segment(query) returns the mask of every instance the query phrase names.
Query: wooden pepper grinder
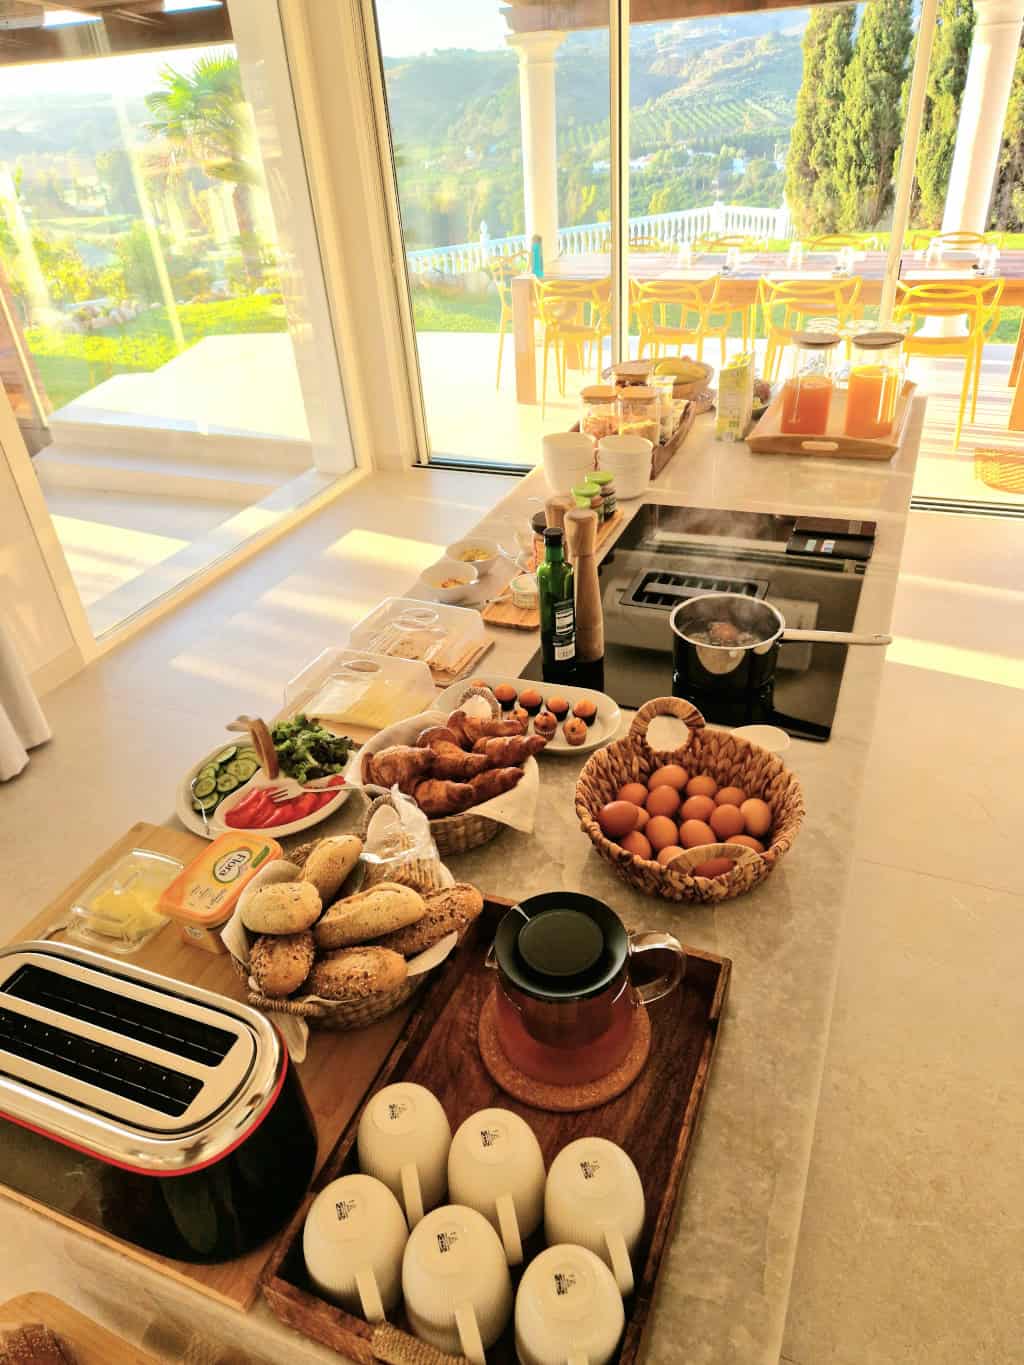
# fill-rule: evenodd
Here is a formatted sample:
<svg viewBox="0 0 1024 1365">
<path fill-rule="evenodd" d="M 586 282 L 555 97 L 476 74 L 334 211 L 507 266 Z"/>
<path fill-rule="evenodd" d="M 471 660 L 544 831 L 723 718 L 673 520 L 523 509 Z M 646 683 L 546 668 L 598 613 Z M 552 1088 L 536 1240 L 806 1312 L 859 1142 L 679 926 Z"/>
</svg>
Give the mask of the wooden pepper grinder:
<svg viewBox="0 0 1024 1365">
<path fill-rule="evenodd" d="M 575 508 L 565 513 L 564 524 L 566 539 L 575 574 L 576 657 L 576 685 L 604 691 L 604 640 L 603 615 L 596 557 L 598 518 L 594 510 Z"/>
<path fill-rule="evenodd" d="M 575 507 L 575 501 L 573 497 L 568 495 L 558 495 L 545 500 L 545 514 L 547 528 L 556 527 L 565 531 L 565 519 L 567 512 Z M 572 562 L 573 557 L 570 551 L 570 546 L 566 543 L 565 550 L 565 557 L 567 562 Z"/>
</svg>

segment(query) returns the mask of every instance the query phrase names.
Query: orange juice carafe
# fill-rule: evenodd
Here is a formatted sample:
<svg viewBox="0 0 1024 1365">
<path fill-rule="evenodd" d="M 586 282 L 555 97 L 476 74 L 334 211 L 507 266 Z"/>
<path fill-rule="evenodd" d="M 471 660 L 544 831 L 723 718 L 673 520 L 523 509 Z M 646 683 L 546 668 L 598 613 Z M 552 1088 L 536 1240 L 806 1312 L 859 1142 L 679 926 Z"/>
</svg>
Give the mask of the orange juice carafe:
<svg viewBox="0 0 1024 1365">
<path fill-rule="evenodd" d="M 795 333 L 791 371 L 783 387 L 780 428 L 783 433 L 810 436 L 827 434 L 834 384 L 833 374 L 835 351 L 839 341 L 838 334 L 825 332 Z"/>
<path fill-rule="evenodd" d="M 873 331 L 854 336 L 852 358 L 848 381 L 844 429 L 846 436 L 876 439 L 888 436 L 892 429 L 897 401 L 902 385 L 902 333 Z"/>
</svg>

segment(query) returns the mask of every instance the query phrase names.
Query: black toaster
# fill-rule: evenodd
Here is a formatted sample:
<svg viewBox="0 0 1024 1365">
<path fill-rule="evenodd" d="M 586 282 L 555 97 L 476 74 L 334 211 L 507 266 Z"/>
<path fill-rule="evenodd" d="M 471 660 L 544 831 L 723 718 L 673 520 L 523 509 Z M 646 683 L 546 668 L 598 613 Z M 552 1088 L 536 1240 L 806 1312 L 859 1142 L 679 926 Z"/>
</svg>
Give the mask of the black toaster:
<svg viewBox="0 0 1024 1365">
<path fill-rule="evenodd" d="M 76 947 L 46 942 L 28 942 L 0 950 L 0 1183 L 64 1215 L 161 1254 L 188 1262 L 219 1262 L 242 1255 L 281 1228 L 297 1208 L 313 1175 L 317 1145 L 312 1121 L 285 1046 L 266 1017 L 242 1003 Z"/>
</svg>

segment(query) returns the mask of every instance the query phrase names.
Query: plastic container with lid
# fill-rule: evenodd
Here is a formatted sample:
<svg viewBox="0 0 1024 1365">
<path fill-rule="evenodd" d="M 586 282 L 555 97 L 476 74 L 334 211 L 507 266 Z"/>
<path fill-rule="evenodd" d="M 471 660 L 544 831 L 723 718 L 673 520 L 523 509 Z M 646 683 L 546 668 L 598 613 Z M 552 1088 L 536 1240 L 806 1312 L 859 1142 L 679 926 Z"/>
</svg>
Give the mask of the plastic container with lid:
<svg viewBox="0 0 1024 1365">
<path fill-rule="evenodd" d="M 618 432 L 617 390 L 614 385 L 593 385 L 581 389 L 581 407 L 580 430 L 598 440 Z"/>
<path fill-rule="evenodd" d="M 659 444 L 660 434 L 660 399 L 657 389 L 645 385 L 625 387 L 619 390 L 619 434 L 638 436 L 651 441 L 653 446 Z"/>
<path fill-rule="evenodd" d="M 479 612 L 468 608 L 404 598 L 386 598 L 351 629 L 350 638 L 352 648 L 364 652 L 422 662 L 441 673 L 449 671 L 485 641 L 485 628 Z"/>
<path fill-rule="evenodd" d="M 602 496 L 603 510 L 603 520 L 607 521 L 614 515 L 617 509 L 617 493 L 614 473 L 606 470 L 597 470 L 591 476 L 590 481 L 598 486 Z"/>
<path fill-rule="evenodd" d="M 421 662 L 334 647 L 326 649 L 302 669 L 286 686 L 284 696 L 287 714 L 301 711 L 311 719 L 330 724 L 379 730 L 429 708 L 436 694 L 429 668 Z"/>
<path fill-rule="evenodd" d="M 183 864 L 174 858 L 144 849 L 132 849 L 93 881 L 75 902 L 71 912 L 70 936 L 92 948 L 122 955 L 134 953 L 167 924 L 167 916 L 157 911 L 161 895 L 183 870 Z"/>
<path fill-rule="evenodd" d="M 847 436 L 874 439 L 886 436 L 891 432 L 898 398 L 902 388 L 903 377 L 902 332 L 875 330 L 853 336 L 851 366 L 848 377 L 844 431 Z"/>
<path fill-rule="evenodd" d="M 835 353 L 840 339 L 837 333 L 806 331 L 793 335 L 793 351 L 790 376 L 783 385 L 780 429 L 784 434 L 825 435 L 827 430 L 834 386 Z"/>
<path fill-rule="evenodd" d="M 191 863 L 187 865 L 161 895 L 158 908 L 161 913 L 177 921 L 184 941 L 212 953 L 222 953 L 226 951 L 219 932 L 228 921 L 244 888 L 256 873 L 270 861 L 281 857 L 282 848 L 275 840 L 264 835 L 242 831 L 229 831 L 214 839 Z"/>
</svg>

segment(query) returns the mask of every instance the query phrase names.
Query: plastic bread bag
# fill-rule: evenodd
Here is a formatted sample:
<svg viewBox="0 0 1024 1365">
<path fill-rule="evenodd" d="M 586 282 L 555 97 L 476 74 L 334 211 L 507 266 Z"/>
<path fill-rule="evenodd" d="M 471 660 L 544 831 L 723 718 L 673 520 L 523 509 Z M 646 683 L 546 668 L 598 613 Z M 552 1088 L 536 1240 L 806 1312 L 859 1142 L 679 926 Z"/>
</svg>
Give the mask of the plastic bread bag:
<svg viewBox="0 0 1024 1365">
<path fill-rule="evenodd" d="M 364 841 L 362 860 L 364 872 L 363 889 L 368 889 L 380 882 L 386 881 L 408 886 L 422 894 L 429 894 L 452 884 L 452 877 L 441 861 L 430 830 L 429 820 L 413 801 L 402 794 L 397 787 L 371 801 L 360 832 Z"/>
</svg>

